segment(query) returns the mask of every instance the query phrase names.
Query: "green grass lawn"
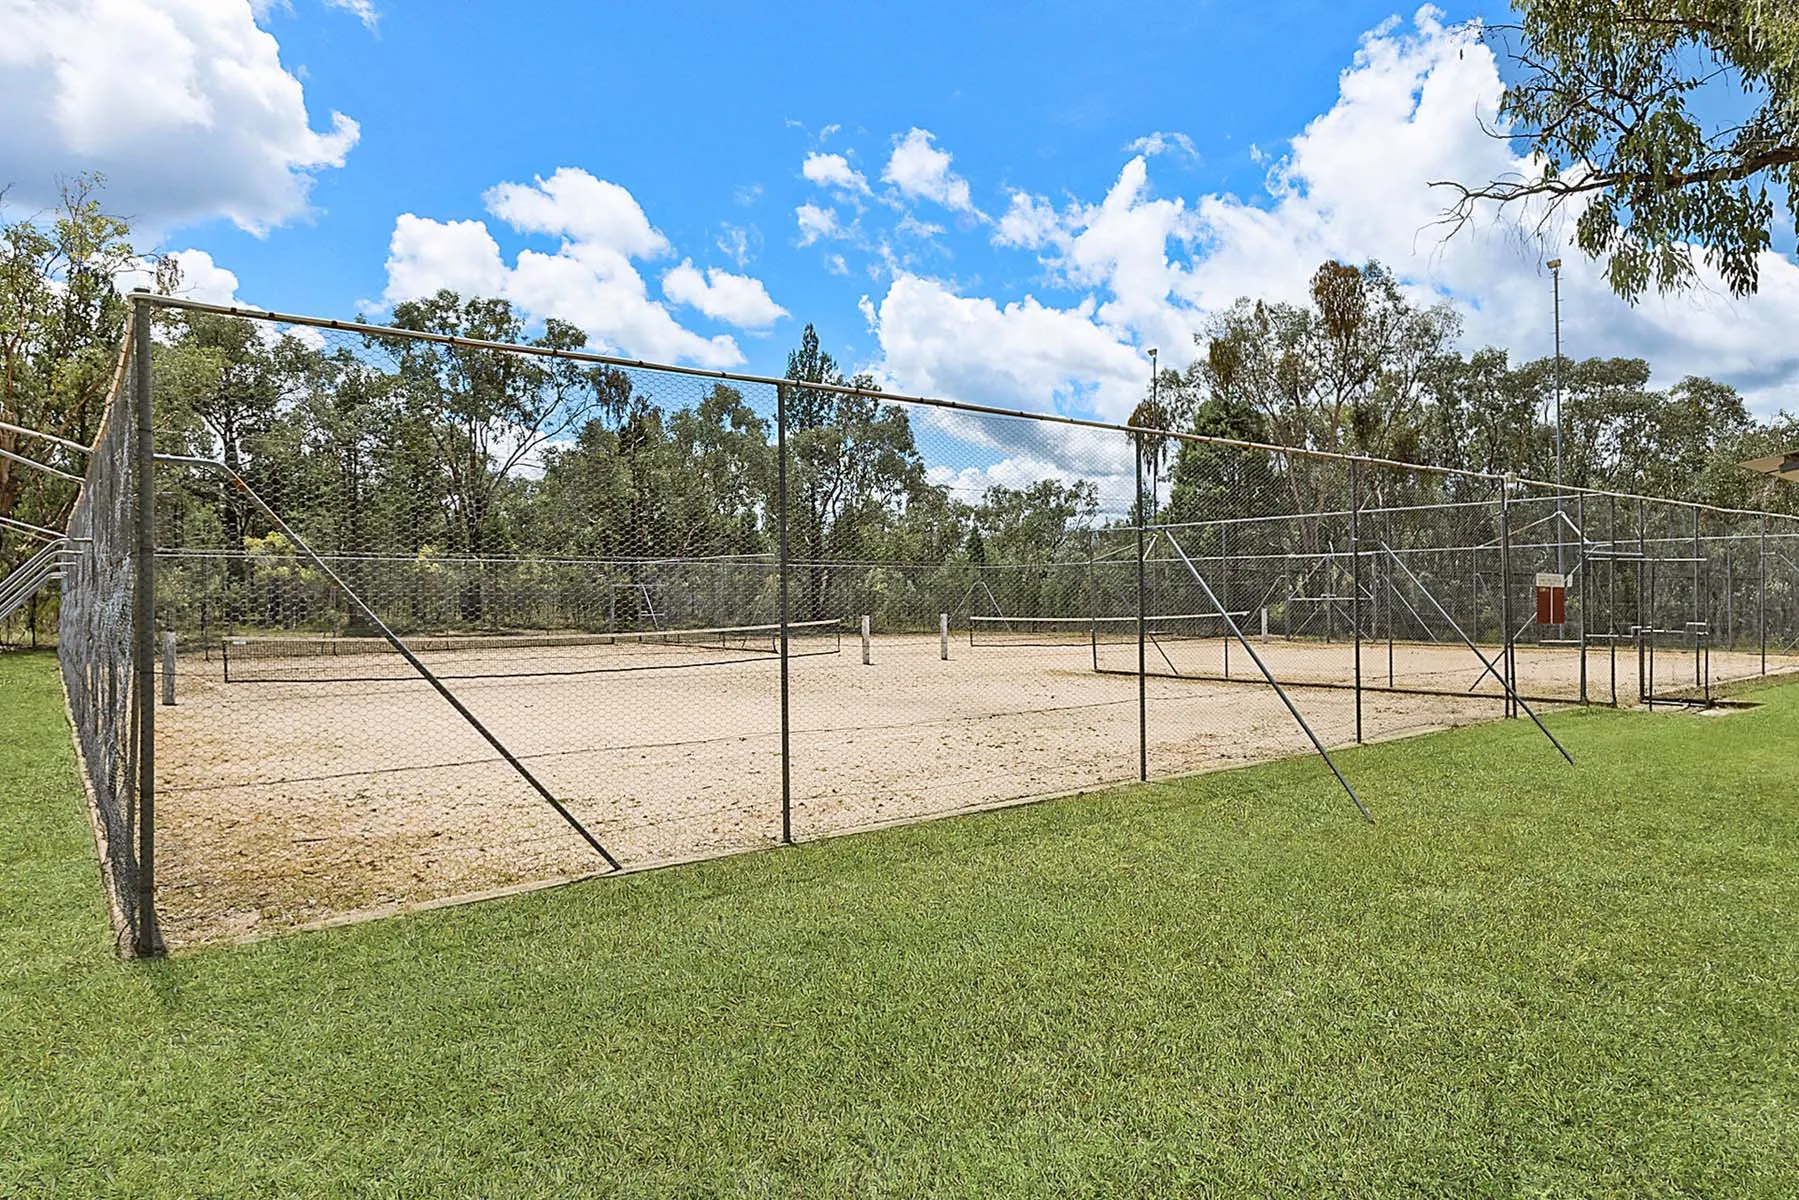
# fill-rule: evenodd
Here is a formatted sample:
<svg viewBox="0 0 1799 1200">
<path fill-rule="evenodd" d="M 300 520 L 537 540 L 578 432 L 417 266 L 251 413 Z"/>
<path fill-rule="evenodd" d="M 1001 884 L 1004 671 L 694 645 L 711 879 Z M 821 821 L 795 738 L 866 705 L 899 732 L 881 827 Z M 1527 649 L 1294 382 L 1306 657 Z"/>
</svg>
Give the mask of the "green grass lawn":
<svg viewBox="0 0 1799 1200">
<path fill-rule="evenodd" d="M 1759 691 L 1764 707 L 1723 717 L 1574 711 L 1552 719 L 1580 762 L 1569 770 L 1526 721 L 1347 752 L 1342 760 L 1382 823 L 1363 825 L 1316 761 L 1302 760 L 971 817 L 147 963 L 115 961 L 51 657 L 0 655 L 0 1195 L 943 1195 L 1774 1196 L 1799 1193 L 1799 688 Z"/>
</svg>

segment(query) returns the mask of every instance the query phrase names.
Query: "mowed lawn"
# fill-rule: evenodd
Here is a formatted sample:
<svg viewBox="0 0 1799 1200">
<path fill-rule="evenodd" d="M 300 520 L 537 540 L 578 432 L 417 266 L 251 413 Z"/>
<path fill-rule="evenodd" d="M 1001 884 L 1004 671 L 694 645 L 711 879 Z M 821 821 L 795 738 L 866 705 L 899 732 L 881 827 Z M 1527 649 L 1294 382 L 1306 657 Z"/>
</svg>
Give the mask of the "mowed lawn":
<svg viewBox="0 0 1799 1200">
<path fill-rule="evenodd" d="M 1569 770 L 1526 721 L 1371 747 L 1342 757 L 1381 823 L 1363 825 L 1316 761 L 1303 760 L 1061 801 L 148 963 L 115 961 L 51 656 L 0 655 L 0 1195 L 740 1196 L 1769 1196 L 1799 1195 L 1799 687 L 1760 690 L 1761 708 L 1720 716 L 1569 711 L 1552 719 L 1580 762 Z"/>
</svg>

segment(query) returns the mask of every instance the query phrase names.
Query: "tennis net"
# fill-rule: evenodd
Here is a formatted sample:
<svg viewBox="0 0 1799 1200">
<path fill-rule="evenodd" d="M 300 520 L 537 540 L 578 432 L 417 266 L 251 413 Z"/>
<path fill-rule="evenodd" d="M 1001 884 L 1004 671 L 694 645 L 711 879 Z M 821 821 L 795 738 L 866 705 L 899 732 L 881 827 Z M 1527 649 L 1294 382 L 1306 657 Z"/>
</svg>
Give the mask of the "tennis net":
<svg viewBox="0 0 1799 1200">
<path fill-rule="evenodd" d="M 781 646 L 781 625 L 763 625 L 619 632 L 458 633 L 404 636 L 401 640 L 441 680 L 543 677 L 720 665 L 750 658 L 778 658 Z M 384 637 L 317 633 L 307 634 L 227 637 L 221 643 L 224 679 L 228 683 L 385 681 L 419 677 Z M 833 619 L 789 623 L 789 657 L 840 653 L 845 622 Z"/>
<path fill-rule="evenodd" d="M 1139 633 L 1137 616 L 1034 617 L 974 616 L 970 619 L 970 644 L 976 646 L 1051 647 L 1134 643 Z M 1143 618 L 1145 637 L 1153 641 L 1173 641 L 1215 639 L 1231 636 L 1228 624 L 1219 613 L 1149 614 Z M 1240 622 L 1248 613 L 1232 613 Z"/>
</svg>

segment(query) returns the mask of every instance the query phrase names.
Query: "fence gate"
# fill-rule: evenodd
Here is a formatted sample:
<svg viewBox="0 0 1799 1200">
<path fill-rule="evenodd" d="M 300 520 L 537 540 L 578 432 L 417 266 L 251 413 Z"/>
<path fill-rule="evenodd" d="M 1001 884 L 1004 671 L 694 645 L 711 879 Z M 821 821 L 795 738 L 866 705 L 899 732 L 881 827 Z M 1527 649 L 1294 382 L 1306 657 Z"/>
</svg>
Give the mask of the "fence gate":
<svg viewBox="0 0 1799 1200">
<path fill-rule="evenodd" d="M 1634 631 L 1638 658 L 1639 703 L 1651 707 L 1658 704 L 1707 705 L 1711 704 L 1710 631 L 1705 622 L 1693 621 L 1680 628 L 1637 627 Z"/>
</svg>

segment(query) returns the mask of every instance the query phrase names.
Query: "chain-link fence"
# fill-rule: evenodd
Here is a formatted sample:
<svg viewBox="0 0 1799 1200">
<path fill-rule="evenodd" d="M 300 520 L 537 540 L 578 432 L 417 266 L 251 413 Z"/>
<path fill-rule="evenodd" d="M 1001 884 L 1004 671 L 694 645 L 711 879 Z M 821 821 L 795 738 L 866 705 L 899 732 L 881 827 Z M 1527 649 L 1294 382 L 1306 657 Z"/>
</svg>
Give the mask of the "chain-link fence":
<svg viewBox="0 0 1799 1200">
<path fill-rule="evenodd" d="M 154 626 L 147 593 L 140 592 L 144 546 L 141 502 L 145 494 L 138 400 L 148 398 L 137 367 L 149 355 L 147 313 L 140 308 L 132 315 L 84 483 L 70 517 L 67 536 L 72 552 L 63 557 L 58 637 L 61 671 L 88 789 L 102 869 L 122 948 L 151 954 L 161 948 L 153 897 L 154 811 L 145 812 L 145 765 L 152 748 L 143 737 L 150 709 L 141 668 L 148 665 L 143 640 Z"/>
<path fill-rule="evenodd" d="M 773 380 L 627 362 L 548 343 L 526 346 L 146 300 L 160 333 L 139 348 L 156 401 L 155 566 L 152 622 L 136 618 L 130 377 L 122 381 L 76 520 L 90 544 L 64 589 L 64 668 L 106 828 L 126 917 L 180 945 L 665 863 L 1281 756 L 1334 748 L 1569 703 L 1708 700 L 1719 682 L 1799 667 L 1799 523 L 1768 516 L 876 392 L 827 376 Z M 138 778 L 152 781 L 154 913 L 129 907 L 151 875 L 132 866 Z M 134 662 L 157 682 L 151 736 L 136 738 Z"/>
</svg>

